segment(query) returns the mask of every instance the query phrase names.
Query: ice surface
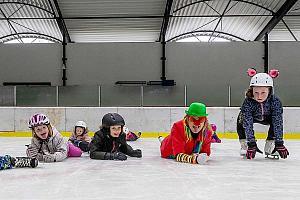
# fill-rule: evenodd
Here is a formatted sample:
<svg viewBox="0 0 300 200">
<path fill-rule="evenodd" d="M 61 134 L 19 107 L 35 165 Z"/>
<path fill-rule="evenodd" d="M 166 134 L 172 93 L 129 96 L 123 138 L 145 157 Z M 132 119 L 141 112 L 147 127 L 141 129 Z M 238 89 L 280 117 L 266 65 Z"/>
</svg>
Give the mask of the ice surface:
<svg viewBox="0 0 300 200">
<path fill-rule="evenodd" d="M 159 143 L 157 139 L 147 139 L 141 138 L 137 141 L 129 143 L 132 147 L 143 149 L 143 158 L 130 158 L 126 161 L 111 161 L 91 160 L 87 154 L 79 158 L 69 158 L 63 162 L 53 163 L 39 163 L 38 168 L 22 168 L 0 171 L 0 200 L 13 199 L 66 199 L 70 200 L 79 199 L 83 200 L 96 199 L 139 199 L 148 200 L 152 199 L 185 200 L 189 199 L 236 200 L 242 199 L 257 200 L 290 200 L 299 199 L 300 195 L 300 140 L 288 140 L 284 143 L 290 152 L 288 159 L 272 160 L 264 158 L 262 154 L 257 154 L 255 160 L 247 160 L 239 157 L 239 144 L 237 140 L 227 140 L 223 139 L 221 144 L 212 144 L 212 156 L 207 165 L 195 165 L 175 162 L 174 160 L 160 158 Z M 30 143 L 30 138 L 10 138 L 0 137 L 0 155 L 8 154 L 14 156 L 25 156 L 25 144 Z M 258 140 L 258 146 L 263 150 L 264 140 Z"/>
</svg>

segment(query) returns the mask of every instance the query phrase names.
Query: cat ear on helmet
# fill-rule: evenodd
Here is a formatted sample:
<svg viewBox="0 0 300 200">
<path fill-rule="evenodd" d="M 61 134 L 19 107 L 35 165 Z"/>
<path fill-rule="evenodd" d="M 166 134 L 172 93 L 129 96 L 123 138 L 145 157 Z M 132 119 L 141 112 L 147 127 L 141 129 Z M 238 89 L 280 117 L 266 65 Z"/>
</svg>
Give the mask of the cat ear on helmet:
<svg viewBox="0 0 300 200">
<path fill-rule="evenodd" d="M 275 78 L 279 76 L 279 70 L 275 69 L 272 69 L 269 71 L 269 75 L 273 78 Z"/>
<path fill-rule="evenodd" d="M 248 76 L 252 77 L 257 74 L 256 69 L 254 68 L 248 68 L 247 72 Z"/>
</svg>

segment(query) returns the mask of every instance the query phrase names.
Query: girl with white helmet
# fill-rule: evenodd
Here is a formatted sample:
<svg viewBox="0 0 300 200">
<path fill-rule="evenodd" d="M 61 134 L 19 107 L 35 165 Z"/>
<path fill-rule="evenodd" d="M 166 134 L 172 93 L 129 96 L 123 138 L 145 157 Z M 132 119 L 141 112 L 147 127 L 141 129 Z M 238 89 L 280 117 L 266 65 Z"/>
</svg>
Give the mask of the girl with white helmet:
<svg viewBox="0 0 300 200">
<path fill-rule="evenodd" d="M 62 136 L 55 127 L 50 124 L 50 120 L 46 115 L 42 114 L 34 114 L 30 119 L 28 124 L 32 131 L 32 138 L 31 143 L 28 147 L 27 152 L 28 157 L 32 158 L 36 158 L 40 161 L 47 162 L 58 162 L 63 160 L 67 158 L 68 150 L 67 144 Z"/>
<path fill-rule="evenodd" d="M 265 125 L 270 125 L 265 145 L 264 152 L 267 157 L 271 155 L 274 158 L 279 158 L 279 156 L 284 159 L 289 155 L 287 148 L 283 144 L 283 111 L 282 104 L 279 98 L 273 94 L 273 78 L 275 78 L 279 75 L 279 71 L 275 69 L 270 70 L 269 74 L 265 73 L 256 73 L 255 69 L 252 68 L 247 71 L 249 76 L 251 76 L 250 87 L 246 93 L 246 97 L 241 107 L 240 112 L 238 116 L 237 123 L 237 131 L 239 138 L 241 146 L 241 150 L 240 154 L 248 159 L 252 159 L 255 158 L 256 152 L 263 153 L 257 146 L 253 128 L 253 124 L 257 123 Z"/>
<path fill-rule="evenodd" d="M 77 121 L 74 128 L 73 132 L 70 137 L 69 140 L 71 143 L 70 145 L 76 146 L 71 148 L 77 148 L 83 152 L 87 152 L 89 151 L 89 147 L 91 140 L 91 139 L 88 134 L 88 128 L 86 122 L 82 121 Z"/>
</svg>

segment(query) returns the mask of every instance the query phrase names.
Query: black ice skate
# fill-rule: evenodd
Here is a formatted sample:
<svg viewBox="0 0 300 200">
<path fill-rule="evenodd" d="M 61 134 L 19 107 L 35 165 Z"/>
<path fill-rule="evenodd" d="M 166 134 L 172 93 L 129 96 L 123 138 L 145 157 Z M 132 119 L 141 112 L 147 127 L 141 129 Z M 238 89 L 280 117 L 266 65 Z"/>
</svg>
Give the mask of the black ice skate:
<svg viewBox="0 0 300 200">
<path fill-rule="evenodd" d="M 29 167 L 34 168 L 38 166 L 38 160 L 36 158 L 22 157 L 11 157 L 13 167 L 18 168 Z"/>
</svg>

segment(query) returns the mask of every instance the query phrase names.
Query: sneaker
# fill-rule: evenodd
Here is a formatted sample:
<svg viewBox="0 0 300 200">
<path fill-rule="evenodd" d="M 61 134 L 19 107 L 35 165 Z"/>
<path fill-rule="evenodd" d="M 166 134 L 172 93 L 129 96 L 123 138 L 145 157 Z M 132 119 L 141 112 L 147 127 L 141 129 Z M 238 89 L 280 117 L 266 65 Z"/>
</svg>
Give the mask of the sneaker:
<svg viewBox="0 0 300 200">
<path fill-rule="evenodd" d="M 0 170 L 11 169 L 13 166 L 12 161 L 12 157 L 8 155 L 4 155 L 6 156 L 0 156 Z"/>
</svg>

